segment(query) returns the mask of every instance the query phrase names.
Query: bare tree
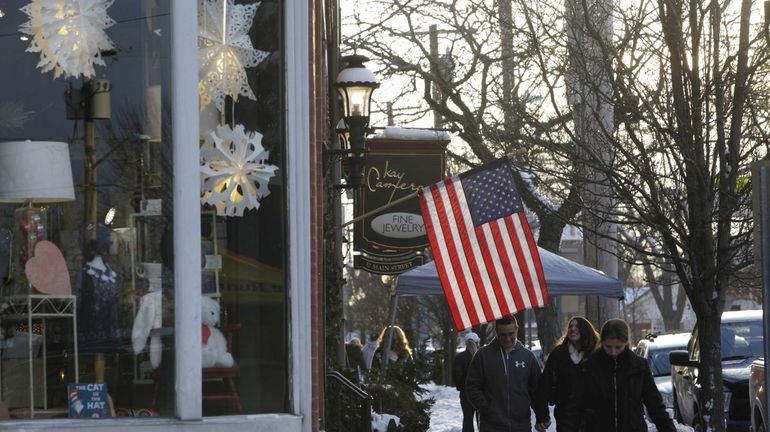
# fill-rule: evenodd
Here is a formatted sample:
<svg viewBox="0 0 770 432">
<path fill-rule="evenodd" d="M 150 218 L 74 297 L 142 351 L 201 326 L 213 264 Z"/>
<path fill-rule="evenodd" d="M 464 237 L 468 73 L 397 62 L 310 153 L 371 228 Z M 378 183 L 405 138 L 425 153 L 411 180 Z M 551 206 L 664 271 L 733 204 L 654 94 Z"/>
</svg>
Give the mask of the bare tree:
<svg viewBox="0 0 770 432">
<path fill-rule="evenodd" d="M 550 171 L 571 170 L 569 160 L 549 153 L 540 141 L 545 134 L 548 140 L 570 139 L 561 131 L 571 119 L 569 115 L 556 115 L 547 108 L 547 92 L 536 68 L 539 51 L 528 46 L 530 40 L 539 40 L 519 17 L 522 11 L 509 2 L 461 2 L 449 0 L 409 0 L 367 1 L 367 15 L 355 17 L 358 50 L 365 50 L 380 62 L 379 76 L 395 77 L 404 83 L 392 101 L 394 114 L 407 124 L 434 115 L 441 118 L 444 126 L 456 129 L 467 147 L 455 152 L 450 151 L 451 166 L 458 172 L 509 154 L 518 169 L 516 181 L 526 205 L 538 217 L 533 221 L 539 228 L 538 245 L 558 252 L 563 227 L 579 212 L 578 190 L 562 183 L 541 189 L 540 184 L 551 182 Z M 537 310 L 538 336 L 545 350 L 550 351 L 561 332 L 553 305 Z M 550 193 L 552 188 L 571 198 L 560 205 L 558 193 Z M 559 66 L 549 73 L 555 78 L 564 67 Z M 431 44 L 431 34 L 438 35 L 438 40 Z M 447 64 L 451 64 L 452 74 L 446 74 Z M 436 51 L 445 53 L 437 57 Z"/>
<path fill-rule="evenodd" d="M 615 106 L 615 130 L 601 129 L 602 138 L 613 142 L 613 158 L 594 152 L 592 144 L 574 139 L 580 151 L 575 153 L 592 171 L 601 173 L 608 180 L 610 197 L 620 205 L 597 216 L 632 231 L 646 242 L 619 240 L 637 251 L 648 264 L 660 263 L 664 270 L 673 271 L 691 303 L 697 318 L 697 331 L 701 343 L 699 384 L 713 391 L 702 392 L 697 407 L 701 425 L 721 432 L 724 428 L 720 340 L 720 321 L 729 276 L 751 263 L 746 260 L 752 220 L 748 209 L 749 189 L 740 179 L 749 177 L 749 164 L 767 152 L 758 138 L 765 135 L 762 118 L 767 116 L 766 106 L 759 102 L 761 80 L 756 80 L 756 72 L 765 64 L 764 45 L 757 28 L 751 28 L 752 2 L 745 0 L 738 3 L 697 0 L 648 2 L 622 5 L 610 11 L 616 23 L 613 40 L 607 42 L 605 29 L 594 26 L 589 18 L 582 25 L 601 52 L 580 74 L 593 75 L 598 64 L 612 80 L 611 91 L 593 90 Z M 580 0 L 576 4 L 585 11 L 595 11 L 595 2 Z M 592 112 L 598 119 L 603 113 Z"/>
</svg>

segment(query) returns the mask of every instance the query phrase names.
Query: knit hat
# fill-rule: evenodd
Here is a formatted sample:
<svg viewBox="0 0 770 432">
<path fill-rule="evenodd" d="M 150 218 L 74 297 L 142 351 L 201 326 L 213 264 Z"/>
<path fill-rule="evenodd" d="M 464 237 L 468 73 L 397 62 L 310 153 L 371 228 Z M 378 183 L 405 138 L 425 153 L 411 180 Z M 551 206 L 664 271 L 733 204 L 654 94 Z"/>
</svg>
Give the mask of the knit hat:
<svg viewBox="0 0 770 432">
<path fill-rule="evenodd" d="M 473 332 L 471 332 L 463 336 L 466 341 L 470 341 L 469 340 L 476 342 L 477 344 L 480 340 L 479 336 L 475 333 Z"/>
<path fill-rule="evenodd" d="M 601 340 L 604 341 L 608 339 L 617 339 L 626 342 L 629 340 L 629 328 L 627 324 L 624 320 L 620 319 L 609 319 L 603 326 L 601 332 Z"/>
</svg>

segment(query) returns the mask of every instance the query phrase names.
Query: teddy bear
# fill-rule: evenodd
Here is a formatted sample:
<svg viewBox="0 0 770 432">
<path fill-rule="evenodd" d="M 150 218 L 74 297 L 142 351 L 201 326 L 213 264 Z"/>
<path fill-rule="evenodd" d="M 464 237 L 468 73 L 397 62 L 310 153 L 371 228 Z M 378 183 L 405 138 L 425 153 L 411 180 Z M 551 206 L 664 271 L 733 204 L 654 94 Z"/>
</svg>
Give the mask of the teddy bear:
<svg viewBox="0 0 770 432">
<path fill-rule="evenodd" d="M 132 331 L 132 342 L 134 353 L 137 354 L 141 353 L 147 345 L 147 339 L 150 338 L 149 348 L 150 358 L 150 363 L 153 370 L 158 368 L 161 363 L 162 344 L 160 335 L 152 330 L 162 328 L 162 299 L 160 291 L 146 293 L 140 300 L 140 305 L 133 324 Z"/>
<path fill-rule="evenodd" d="M 231 354 L 227 350 L 227 341 L 223 333 L 216 327 L 219 323 L 220 319 L 220 307 L 217 301 L 209 297 L 203 296 L 201 300 L 202 310 L 201 320 L 202 324 L 202 367 L 206 368 L 211 367 L 232 367 L 234 364 L 234 360 Z"/>
</svg>

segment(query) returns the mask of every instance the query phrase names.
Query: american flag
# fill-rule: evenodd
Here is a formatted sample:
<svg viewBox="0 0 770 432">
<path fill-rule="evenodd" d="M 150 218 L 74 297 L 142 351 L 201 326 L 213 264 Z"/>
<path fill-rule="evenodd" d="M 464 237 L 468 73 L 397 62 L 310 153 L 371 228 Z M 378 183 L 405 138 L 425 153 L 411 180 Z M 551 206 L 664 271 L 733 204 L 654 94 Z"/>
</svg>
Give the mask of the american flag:
<svg viewBox="0 0 770 432">
<path fill-rule="evenodd" d="M 422 189 L 420 196 L 421 209 L 438 273 L 457 329 L 461 330 L 508 315 L 521 310 L 546 305 L 548 297 L 543 271 L 535 242 L 527 221 L 522 202 L 515 186 L 510 166 L 505 157 L 491 163 L 452 177 Z"/>
</svg>

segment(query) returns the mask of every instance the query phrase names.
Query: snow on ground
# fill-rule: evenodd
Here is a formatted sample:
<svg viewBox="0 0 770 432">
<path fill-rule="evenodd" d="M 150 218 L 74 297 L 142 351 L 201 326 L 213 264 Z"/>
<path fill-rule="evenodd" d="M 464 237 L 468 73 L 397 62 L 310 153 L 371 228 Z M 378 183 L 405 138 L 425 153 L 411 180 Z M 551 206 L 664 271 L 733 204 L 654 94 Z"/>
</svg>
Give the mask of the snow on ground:
<svg viewBox="0 0 770 432">
<path fill-rule="evenodd" d="M 461 432 L 462 428 L 462 412 L 459 400 L 459 392 L 454 388 L 430 383 L 424 387 L 429 391 L 426 395 L 434 398 L 435 402 L 431 411 L 430 427 L 429 432 Z M 693 428 L 676 423 L 677 432 L 692 432 Z M 652 425 L 648 423 L 648 432 L 656 432 L 656 428 Z M 555 432 L 555 424 L 553 420 L 548 432 Z M 535 419 L 533 414 L 532 424 L 534 427 Z M 552 420 L 554 414 L 551 412 Z"/>
</svg>

